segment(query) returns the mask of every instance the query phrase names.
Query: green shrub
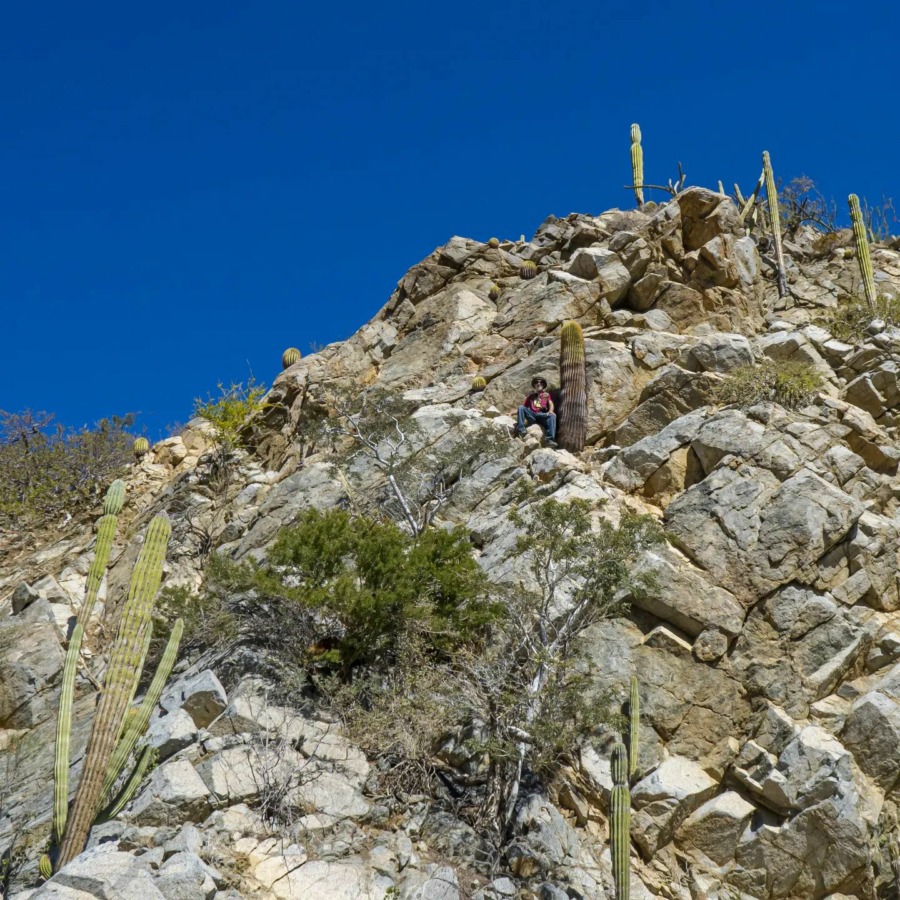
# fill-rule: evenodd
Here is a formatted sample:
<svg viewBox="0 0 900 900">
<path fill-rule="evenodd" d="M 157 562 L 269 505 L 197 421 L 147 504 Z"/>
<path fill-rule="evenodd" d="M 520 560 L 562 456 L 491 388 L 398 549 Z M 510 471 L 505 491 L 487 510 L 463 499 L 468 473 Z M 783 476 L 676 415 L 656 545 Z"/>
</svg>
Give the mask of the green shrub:
<svg viewBox="0 0 900 900">
<path fill-rule="evenodd" d="M 65 517 L 76 517 L 94 507 L 101 500 L 107 484 L 125 472 L 132 459 L 131 449 L 133 437 L 125 430 L 133 425 L 133 415 L 101 419 L 94 428 L 71 429 L 55 424 L 53 414 L 37 412 L 12 413 L 0 410 L 0 526 L 19 529 L 46 524 L 56 524 Z"/>
<path fill-rule="evenodd" d="M 766 359 L 761 365 L 740 367 L 732 370 L 716 392 L 715 397 L 716 402 L 725 405 L 733 404 L 746 408 L 761 402 L 771 401 L 790 409 L 798 408 L 810 402 L 823 384 L 822 375 L 809 363 L 798 361 Z"/>
<path fill-rule="evenodd" d="M 900 322 L 900 299 L 887 295 L 881 295 L 872 310 L 863 296 L 846 296 L 840 299 L 837 305 L 826 313 L 820 323 L 837 339 L 852 344 L 862 343 L 870 336 L 867 330 L 873 321 L 881 320 L 888 326 L 897 326 Z"/>
<path fill-rule="evenodd" d="M 217 444 L 230 451 L 241 444 L 241 432 L 249 417 L 265 408 L 263 398 L 267 391 L 264 385 L 255 383 L 252 377 L 246 383 L 233 383 L 227 387 L 222 383 L 218 383 L 219 397 L 208 396 L 206 400 L 197 397 L 194 402 L 194 415 L 209 423 L 212 427 Z"/>
</svg>

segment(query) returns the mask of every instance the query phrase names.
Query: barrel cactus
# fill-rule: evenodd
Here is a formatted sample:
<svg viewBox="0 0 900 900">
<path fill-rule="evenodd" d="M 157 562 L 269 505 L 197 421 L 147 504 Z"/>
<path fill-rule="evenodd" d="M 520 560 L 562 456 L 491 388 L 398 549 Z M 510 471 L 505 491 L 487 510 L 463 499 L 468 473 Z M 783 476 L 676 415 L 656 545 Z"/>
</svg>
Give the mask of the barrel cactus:
<svg viewBox="0 0 900 900">
<path fill-rule="evenodd" d="M 472 381 L 471 388 L 471 392 L 477 392 L 484 391 L 487 386 L 487 382 L 485 378 L 481 376 L 475 376 Z"/>
<path fill-rule="evenodd" d="M 140 458 L 147 454 L 150 448 L 149 441 L 144 437 L 139 437 L 134 442 L 132 446 L 132 450 L 136 458 Z"/>
<path fill-rule="evenodd" d="M 284 370 L 300 361 L 301 357 L 300 351 L 297 348 L 291 347 L 284 351 L 282 358 L 282 364 Z"/>
<path fill-rule="evenodd" d="M 500 286 L 496 284 L 492 284 L 489 290 L 488 295 L 491 300 L 495 301 L 499 298 L 501 294 L 501 290 Z"/>
<path fill-rule="evenodd" d="M 538 273 L 537 264 L 532 260 L 527 260 L 522 263 L 519 274 L 521 278 L 526 280 L 534 278 Z"/>
<path fill-rule="evenodd" d="M 587 424 L 587 400 L 585 346 L 583 332 L 581 326 L 572 320 L 563 324 L 561 333 L 560 366 L 561 404 L 558 441 L 562 448 L 574 452 L 580 452 L 585 447 Z"/>
<path fill-rule="evenodd" d="M 493 249 L 499 248 L 500 244 L 499 239 L 495 237 L 491 237 L 488 242 L 488 246 Z"/>
<path fill-rule="evenodd" d="M 858 195 L 850 194 L 848 198 L 857 257 L 862 278 L 865 297 L 870 308 L 874 309 L 876 305 L 876 294 L 873 268 L 869 249 L 865 224 L 861 210 Z"/>
</svg>

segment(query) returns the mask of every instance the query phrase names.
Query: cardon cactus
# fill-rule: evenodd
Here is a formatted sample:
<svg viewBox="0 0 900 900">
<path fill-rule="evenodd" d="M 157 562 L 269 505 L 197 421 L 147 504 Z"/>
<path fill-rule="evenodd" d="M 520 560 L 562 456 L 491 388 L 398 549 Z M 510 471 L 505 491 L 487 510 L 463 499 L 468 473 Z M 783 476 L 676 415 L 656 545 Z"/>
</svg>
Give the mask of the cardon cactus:
<svg viewBox="0 0 900 900">
<path fill-rule="evenodd" d="M 643 183 L 643 159 L 641 141 L 641 132 L 638 124 L 631 124 L 631 156 L 632 174 L 635 196 L 639 207 L 644 206 Z"/>
<path fill-rule="evenodd" d="M 763 167 L 773 240 L 775 248 L 777 272 L 777 284 L 779 297 L 785 297 L 788 293 L 782 241 L 777 192 L 769 152 L 763 151 Z"/>
<path fill-rule="evenodd" d="M 493 237 L 488 240 L 488 246 L 493 249 L 499 248 L 500 242 L 498 238 Z"/>
<path fill-rule="evenodd" d="M 139 437 L 133 442 L 132 450 L 135 456 L 139 458 L 143 456 L 149 452 L 150 446 L 148 440 L 143 437 Z"/>
<path fill-rule="evenodd" d="M 631 873 L 630 868 L 630 793 L 628 785 L 628 767 L 627 752 L 624 744 L 619 741 L 613 747 L 611 758 L 611 771 L 613 784 L 610 800 L 610 848 L 616 900 L 629 900 Z"/>
<path fill-rule="evenodd" d="M 117 515 L 121 510 L 124 503 L 125 495 L 125 484 L 122 480 L 118 479 L 112 482 L 106 493 L 103 505 L 103 511 L 104 515 Z"/>
<path fill-rule="evenodd" d="M 866 227 L 861 210 L 858 195 L 850 194 L 848 198 L 857 257 L 862 278 L 866 301 L 871 309 L 875 308 L 877 300 L 874 279 L 874 275 L 867 238 Z"/>
<path fill-rule="evenodd" d="M 586 439 L 587 417 L 587 403 L 585 349 L 584 339 L 581 326 L 572 320 L 563 324 L 561 332 L 560 361 L 561 406 L 558 436 L 558 441 L 561 447 L 572 452 L 579 452 L 584 449 Z"/>
<path fill-rule="evenodd" d="M 282 358 L 282 364 L 284 370 L 300 361 L 301 357 L 300 351 L 297 348 L 291 347 L 284 351 Z"/>
<path fill-rule="evenodd" d="M 472 381 L 471 388 L 471 392 L 477 392 L 484 391 L 487 386 L 487 382 L 485 378 L 481 376 L 475 376 Z"/>
<path fill-rule="evenodd" d="M 639 754 L 639 739 L 640 705 L 639 690 L 637 677 L 633 675 L 630 681 L 629 712 L 629 746 L 628 750 L 629 768 L 628 776 L 633 776 L 637 769 Z"/>
<path fill-rule="evenodd" d="M 491 288 L 489 290 L 488 294 L 490 299 L 495 301 L 499 298 L 501 294 L 501 290 L 500 286 L 496 284 L 492 284 Z"/>
<path fill-rule="evenodd" d="M 525 260 L 520 267 L 520 277 L 523 279 L 533 279 L 538 273 L 537 264 L 531 260 Z"/>
<path fill-rule="evenodd" d="M 90 829 L 97 815 L 103 798 L 102 791 L 115 746 L 139 678 L 154 601 L 161 582 L 163 564 L 171 531 L 168 517 L 161 513 L 150 523 L 141 552 L 132 574 L 126 601 L 107 667 L 103 690 L 96 710 L 85 755 L 81 779 L 69 816 L 56 868 L 61 868 L 84 849 Z"/>
</svg>

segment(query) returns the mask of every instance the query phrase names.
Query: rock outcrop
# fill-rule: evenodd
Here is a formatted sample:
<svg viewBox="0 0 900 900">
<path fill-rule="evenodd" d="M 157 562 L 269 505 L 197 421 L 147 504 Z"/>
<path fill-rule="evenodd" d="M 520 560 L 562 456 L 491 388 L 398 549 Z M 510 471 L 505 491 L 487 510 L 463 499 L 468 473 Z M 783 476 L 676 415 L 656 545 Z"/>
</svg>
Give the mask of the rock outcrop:
<svg viewBox="0 0 900 900">
<path fill-rule="evenodd" d="M 859 346 L 836 340 L 819 319 L 854 280 L 855 260 L 815 254 L 812 235 L 802 230 L 787 248 L 790 296 L 779 299 L 770 268 L 727 197 L 694 187 L 652 211 L 550 217 L 530 241 L 490 245 L 455 237 L 405 274 L 382 310 L 350 338 L 305 357 L 276 377 L 266 408 L 247 430 L 253 450 L 235 453 L 235 487 L 223 501 L 209 491 L 210 438 L 199 422 L 154 447 L 129 474 L 124 534 L 133 535 L 159 508 L 169 508 L 174 530 L 165 583 L 198 585 L 204 570 L 196 536 L 230 559 L 263 558 L 279 529 L 306 509 L 347 504 L 349 485 L 325 450 L 310 447 L 304 428 L 331 389 L 375 387 L 401 397 L 414 408 L 420 444 L 440 453 L 461 445 L 487 448 L 462 477 L 440 520 L 468 528 L 481 565 L 497 582 L 514 580 L 511 484 L 525 477 L 555 498 L 584 497 L 614 519 L 625 508 L 656 516 L 672 540 L 640 560 L 657 586 L 634 600 L 629 616 L 593 624 L 580 642 L 581 667 L 597 688 L 621 692 L 636 672 L 642 697 L 641 756 L 633 789 L 633 897 L 887 897 L 894 886 L 889 850 L 900 781 L 900 495 L 900 393 L 896 329 L 875 327 Z M 157 749 L 160 763 L 119 818 L 95 828 L 88 850 L 41 887 L 36 863 L 49 829 L 54 716 L 69 619 L 80 603 L 94 535 L 89 524 L 77 523 L 37 548 L 0 535 L 0 848 L 11 861 L 10 896 L 25 898 L 339 898 L 425 900 L 604 897 L 612 882 L 606 839 L 610 781 L 607 745 L 586 743 L 559 781 L 527 792 L 516 811 L 516 837 L 503 859 L 492 859 L 476 833 L 426 796 L 385 799 L 369 761 L 323 712 L 273 702 L 266 679 L 250 672 L 243 657 L 188 661 L 164 696 L 146 739 Z M 571 318 L 584 328 L 588 387 L 588 448 L 578 456 L 542 447 L 538 433 L 513 441 L 511 414 L 534 373 L 555 381 L 561 324 Z M 819 394 L 798 411 L 767 402 L 745 408 L 716 406 L 716 388 L 733 370 L 764 359 L 805 361 L 823 376 Z M 138 548 L 133 536 L 117 545 L 101 599 L 113 615 Z M 73 732 L 73 777 L 77 777 L 94 699 L 88 680 L 80 682 Z M 900 252 L 879 246 L 872 254 L 879 288 L 900 297 Z M 361 456 L 353 473 L 365 490 L 376 491 L 382 475 Z M 272 810 L 285 800 L 305 812 L 287 825 L 273 825 Z M 518 277 L 525 259 L 538 264 L 536 278 Z M 483 394 L 468 392 L 475 373 L 488 380 Z"/>
</svg>

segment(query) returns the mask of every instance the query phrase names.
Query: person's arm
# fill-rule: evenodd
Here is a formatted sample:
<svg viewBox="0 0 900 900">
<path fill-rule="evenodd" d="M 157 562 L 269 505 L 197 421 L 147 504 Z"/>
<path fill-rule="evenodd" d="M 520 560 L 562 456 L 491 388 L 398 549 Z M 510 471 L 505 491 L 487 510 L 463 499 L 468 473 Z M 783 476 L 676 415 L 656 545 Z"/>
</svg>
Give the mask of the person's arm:
<svg viewBox="0 0 900 900">
<path fill-rule="evenodd" d="M 555 408 L 552 396 L 548 392 L 548 401 L 549 407 L 548 412 L 555 415 Z"/>
</svg>

